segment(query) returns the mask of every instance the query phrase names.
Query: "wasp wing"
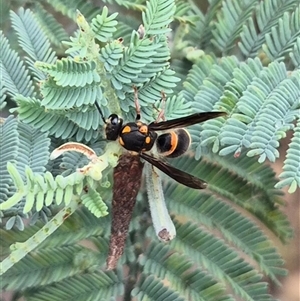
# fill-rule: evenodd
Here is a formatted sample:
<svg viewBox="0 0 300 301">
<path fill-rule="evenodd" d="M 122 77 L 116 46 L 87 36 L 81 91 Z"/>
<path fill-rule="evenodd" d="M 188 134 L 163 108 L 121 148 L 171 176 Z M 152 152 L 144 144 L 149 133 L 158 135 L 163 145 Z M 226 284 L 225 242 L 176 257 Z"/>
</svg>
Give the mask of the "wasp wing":
<svg viewBox="0 0 300 301">
<path fill-rule="evenodd" d="M 182 184 L 191 188 L 198 189 L 204 189 L 207 187 L 207 183 L 204 181 L 196 177 L 178 169 L 160 160 L 145 153 L 139 153 L 140 157 L 142 158 L 159 169 L 173 179 Z"/>
<path fill-rule="evenodd" d="M 215 118 L 226 115 L 226 113 L 224 112 L 204 112 L 200 113 L 197 113 L 187 116 L 171 120 L 164 121 L 158 122 L 153 122 L 148 125 L 148 130 L 152 131 L 166 130 L 174 128 L 184 127 L 203 122 L 207 120 Z"/>
</svg>

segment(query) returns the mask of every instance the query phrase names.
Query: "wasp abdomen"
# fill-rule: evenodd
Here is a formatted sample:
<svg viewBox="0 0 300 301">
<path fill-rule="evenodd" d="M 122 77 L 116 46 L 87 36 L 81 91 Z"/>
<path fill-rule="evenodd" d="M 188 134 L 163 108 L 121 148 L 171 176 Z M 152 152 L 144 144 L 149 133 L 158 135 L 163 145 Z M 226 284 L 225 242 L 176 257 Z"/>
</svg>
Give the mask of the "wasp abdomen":
<svg viewBox="0 0 300 301">
<path fill-rule="evenodd" d="M 156 140 L 156 144 L 158 152 L 162 155 L 170 158 L 174 158 L 179 156 L 185 153 L 188 149 L 190 145 L 191 141 L 190 135 L 187 130 L 180 128 L 158 136 Z"/>
</svg>

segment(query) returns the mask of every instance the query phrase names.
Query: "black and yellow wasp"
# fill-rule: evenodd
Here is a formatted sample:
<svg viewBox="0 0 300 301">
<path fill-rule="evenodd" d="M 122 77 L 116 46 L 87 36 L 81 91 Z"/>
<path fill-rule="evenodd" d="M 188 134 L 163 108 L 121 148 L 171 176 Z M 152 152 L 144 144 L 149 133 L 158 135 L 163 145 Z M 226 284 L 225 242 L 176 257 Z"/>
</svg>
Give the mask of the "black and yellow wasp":
<svg viewBox="0 0 300 301">
<path fill-rule="evenodd" d="M 155 121 L 147 124 L 140 121 L 140 112 L 137 94 L 137 89 L 135 89 L 135 102 L 137 111 L 136 120 L 133 122 L 124 123 L 122 118 L 115 114 L 111 114 L 106 121 L 98 104 L 96 105 L 106 126 L 105 131 L 107 140 L 115 141 L 118 139 L 119 142 L 126 150 L 138 153 L 141 158 L 153 165 L 178 182 L 186 186 L 196 189 L 203 189 L 207 186 L 206 182 L 172 166 L 158 158 L 151 155 L 147 152 L 151 151 L 154 146 L 156 147 L 156 152 L 161 156 L 169 158 L 179 157 L 187 151 L 191 143 L 191 138 L 187 130 L 182 128 L 206 121 L 207 120 L 226 115 L 224 112 L 209 112 L 197 113 L 176 119 L 164 121 Z M 156 131 L 166 131 L 170 130 L 159 135 Z"/>
</svg>

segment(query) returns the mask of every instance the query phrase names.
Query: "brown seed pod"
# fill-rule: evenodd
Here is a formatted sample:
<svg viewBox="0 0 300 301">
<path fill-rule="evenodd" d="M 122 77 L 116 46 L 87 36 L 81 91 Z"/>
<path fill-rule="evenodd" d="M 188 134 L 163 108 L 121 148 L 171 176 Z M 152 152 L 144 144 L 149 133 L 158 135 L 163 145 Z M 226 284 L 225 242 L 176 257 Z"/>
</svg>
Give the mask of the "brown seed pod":
<svg viewBox="0 0 300 301">
<path fill-rule="evenodd" d="M 130 153 L 126 153 L 121 156 L 117 165 L 114 170 L 113 198 L 112 201 L 112 217 L 111 234 L 109 248 L 109 253 L 107 259 L 107 270 L 111 270 L 115 268 L 119 259 L 123 253 L 126 239 L 131 218 L 137 195 L 139 191 L 142 177 L 143 165 L 138 155 L 133 155 Z"/>
</svg>

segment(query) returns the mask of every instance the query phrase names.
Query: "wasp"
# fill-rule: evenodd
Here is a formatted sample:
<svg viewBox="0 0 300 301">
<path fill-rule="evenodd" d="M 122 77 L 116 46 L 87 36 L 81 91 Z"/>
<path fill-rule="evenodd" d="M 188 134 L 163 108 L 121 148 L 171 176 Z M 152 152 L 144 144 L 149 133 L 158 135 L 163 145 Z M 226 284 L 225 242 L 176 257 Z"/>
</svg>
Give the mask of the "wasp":
<svg viewBox="0 0 300 301">
<path fill-rule="evenodd" d="M 191 142 L 191 138 L 189 133 L 184 127 L 196 124 L 211 119 L 226 115 L 226 113 L 218 111 L 214 112 L 209 112 L 197 113 L 183 117 L 171 120 L 157 121 L 163 116 L 163 112 L 160 112 L 158 119 L 150 124 L 143 123 L 141 120 L 140 107 L 138 103 L 138 93 L 136 88 L 134 88 L 134 95 L 136 110 L 136 118 L 134 122 L 124 123 L 123 119 L 115 114 L 111 114 L 106 120 L 97 102 L 96 106 L 106 127 L 105 128 L 106 139 L 113 141 L 118 140 L 121 146 L 127 150 L 138 154 L 143 159 L 153 165 L 167 175 L 183 185 L 196 189 L 203 189 L 207 187 L 206 182 L 194 176 L 176 168 L 165 162 L 160 159 L 162 157 L 171 158 L 175 158 L 181 156 L 189 149 Z M 155 147 L 160 158 L 159 159 L 148 153 Z M 160 134 L 156 133 L 159 131 L 169 131 Z M 165 98 L 163 93 L 163 99 Z"/>
</svg>

